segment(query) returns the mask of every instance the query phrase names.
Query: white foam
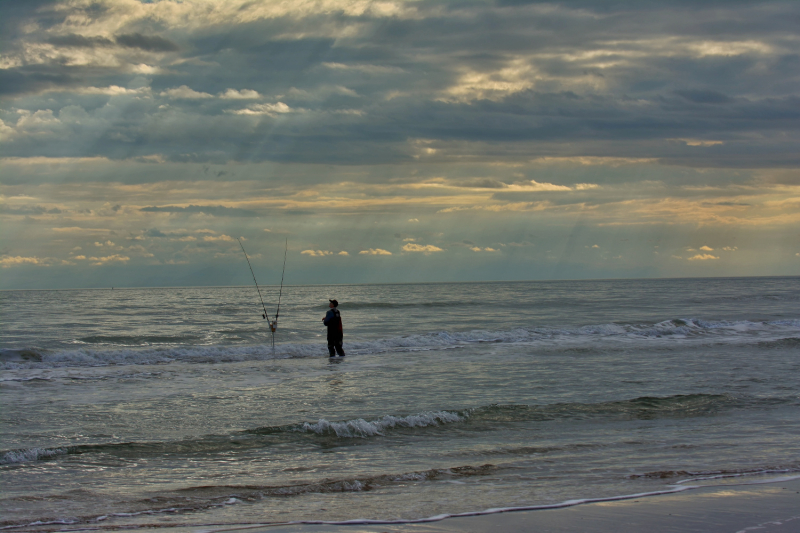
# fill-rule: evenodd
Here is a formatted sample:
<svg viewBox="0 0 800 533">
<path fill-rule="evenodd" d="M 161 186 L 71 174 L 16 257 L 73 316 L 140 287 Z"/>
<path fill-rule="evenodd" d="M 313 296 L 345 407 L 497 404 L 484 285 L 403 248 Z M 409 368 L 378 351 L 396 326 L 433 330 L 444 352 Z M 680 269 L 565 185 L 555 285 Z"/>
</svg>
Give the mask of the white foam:
<svg viewBox="0 0 800 533">
<path fill-rule="evenodd" d="M 46 449 L 48 448 L 28 448 L 30 449 L 14 450 L 6 452 L 0 459 L 0 465 L 14 464 L 19 463 L 35 461 L 67 454 L 68 450 L 64 448 Z"/>
<path fill-rule="evenodd" d="M 452 412 L 444 411 L 428 412 L 401 417 L 388 415 L 373 421 L 367 421 L 363 419 L 358 419 L 341 422 L 330 422 L 322 418 L 316 423 L 312 424 L 305 422 L 297 431 L 311 432 L 319 434 L 334 433 L 337 437 L 354 438 L 362 438 L 380 435 L 384 435 L 384 430 L 400 427 L 410 428 L 417 427 L 436 426 L 449 423 L 459 422 L 465 420 L 467 416 Z"/>
<path fill-rule="evenodd" d="M 424 518 L 403 520 L 357 519 L 341 521 L 305 520 L 288 522 L 284 524 L 331 525 L 369 525 L 392 524 L 411 524 L 437 522 L 449 518 L 482 516 L 509 512 L 545 510 L 566 508 L 585 504 L 627 500 L 645 497 L 672 494 L 702 488 L 716 487 L 713 485 L 677 485 L 672 488 L 665 490 L 597 498 L 587 498 L 568 500 L 557 503 L 540 505 L 492 508 L 476 511 L 460 513 L 442 514 Z M 800 479 L 800 475 L 741 483 L 737 485 L 765 484 L 790 481 Z M 720 486 L 733 486 L 731 485 L 716 485 Z"/>
<path fill-rule="evenodd" d="M 347 343 L 348 353 L 356 355 L 443 349 L 466 346 L 477 343 L 519 343 L 550 347 L 594 345 L 597 341 L 667 343 L 688 339 L 709 340 L 713 342 L 751 343 L 780 339 L 800 334 L 800 320 L 790 319 L 768 322 L 738 321 L 706 321 L 697 319 L 666 320 L 655 324 L 603 324 L 575 327 L 518 328 L 498 331 L 478 330 L 455 332 L 443 331 L 370 340 L 352 340 Z M 274 349 L 268 344 L 240 346 L 220 345 L 188 345 L 139 348 L 85 348 L 39 352 L 41 360 L 1 359 L 0 368 L 9 370 L 22 369 L 149 364 L 163 364 L 175 362 L 206 363 L 217 363 L 286 358 L 318 357 L 326 354 L 325 346 L 317 342 L 279 344 Z"/>
<path fill-rule="evenodd" d="M 748 477 L 756 475 L 783 474 L 794 472 L 797 470 L 787 469 L 767 470 L 743 472 L 737 472 L 712 474 L 700 476 L 678 481 L 674 484 L 679 485 L 690 482 L 732 478 L 743 477 Z M 768 480 L 761 480 L 749 481 L 741 484 L 760 484 L 778 482 L 791 481 L 796 479 L 800 479 L 800 474 L 795 475 L 785 476 L 778 478 L 771 478 Z M 705 485 L 708 486 L 715 486 L 713 485 Z"/>
</svg>

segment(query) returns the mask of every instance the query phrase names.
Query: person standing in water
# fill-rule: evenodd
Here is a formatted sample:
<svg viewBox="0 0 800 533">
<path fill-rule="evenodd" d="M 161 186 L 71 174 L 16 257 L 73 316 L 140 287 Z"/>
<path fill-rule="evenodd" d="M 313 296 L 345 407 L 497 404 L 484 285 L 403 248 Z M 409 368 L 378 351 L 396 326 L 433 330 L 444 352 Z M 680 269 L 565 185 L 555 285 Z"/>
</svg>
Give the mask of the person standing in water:
<svg viewBox="0 0 800 533">
<path fill-rule="evenodd" d="M 344 357 L 345 353 L 342 346 L 343 340 L 343 331 L 340 313 L 338 309 L 338 300 L 332 299 L 329 304 L 329 309 L 322 320 L 324 325 L 327 326 L 327 340 L 330 357 L 335 357 L 338 352 L 339 356 Z"/>
</svg>

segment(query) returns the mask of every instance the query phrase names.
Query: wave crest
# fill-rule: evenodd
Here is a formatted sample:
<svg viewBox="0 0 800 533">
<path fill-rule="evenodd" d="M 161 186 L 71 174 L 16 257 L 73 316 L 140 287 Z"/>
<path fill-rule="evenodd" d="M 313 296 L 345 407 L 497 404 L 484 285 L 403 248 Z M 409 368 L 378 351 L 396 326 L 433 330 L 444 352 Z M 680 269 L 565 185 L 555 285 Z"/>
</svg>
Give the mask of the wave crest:
<svg viewBox="0 0 800 533">
<path fill-rule="evenodd" d="M 359 419 L 342 422 L 332 422 L 322 419 L 313 424 L 307 422 L 298 428 L 298 431 L 311 432 L 321 435 L 328 434 L 334 434 L 339 438 L 366 437 L 384 435 L 385 430 L 401 427 L 406 428 L 437 426 L 462 421 L 466 419 L 468 415 L 464 415 L 453 412 L 443 411 L 427 412 L 401 417 L 387 415 L 379 419 L 371 421 Z"/>
<path fill-rule="evenodd" d="M 520 343 L 536 345 L 549 349 L 576 350 L 593 348 L 599 339 L 647 342 L 669 342 L 673 339 L 709 339 L 713 341 L 752 343 L 769 342 L 774 347 L 792 347 L 800 329 L 800 320 L 790 319 L 767 322 L 739 321 L 706 321 L 698 319 L 674 319 L 652 324 L 602 324 L 577 327 L 553 327 L 519 328 L 498 331 L 476 330 L 455 332 L 443 331 L 360 341 L 348 341 L 348 352 L 354 355 L 442 349 L 481 343 Z M 115 365 L 158 364 L 178 362 L 201 363 L 219 363 L 301 357 L 318 357 L 327 354 L 322 344 L 305 342 L 280 344 L 274 349 L 269 345 L 206 345 L 192 344 L 189 337 L 166 337 L 154 339 L 170 345 L 153 346 L 154 338 L 144 336 L 116 338 L 128 346 L 84 347 L 70 350 L 0 349 L 0 368 L 13 369 L 28 368 L 79 367 Z M 114 339 L 103 337 L 105 343 Z"/>
</svg>

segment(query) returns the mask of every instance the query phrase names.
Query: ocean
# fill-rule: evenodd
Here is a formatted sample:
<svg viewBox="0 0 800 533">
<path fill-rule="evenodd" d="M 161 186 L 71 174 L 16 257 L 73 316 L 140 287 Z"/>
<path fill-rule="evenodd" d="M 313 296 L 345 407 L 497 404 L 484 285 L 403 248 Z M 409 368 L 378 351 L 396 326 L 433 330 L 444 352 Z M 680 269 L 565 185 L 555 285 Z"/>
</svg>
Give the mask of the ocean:
<svg viewBox="0 0 800 533">
<path fill-rule="evenodd" d="M 0 488 L 0 528 L 34 530 L 138 527 L 223 529 L 227 526 L 284 522 L 411 521 L 516 508 L 534 508 L 681 490 L 705 484 L 763 481 L 800 474 L 800 277 L 685 279 L 306 286 L 285 286 L 274 347 L 254 286 L 0 292 Z M 338 299 L 344 327 L 345 358 L 329 359 L 322 321 L 330 297 Z M 275 312 L 277 287 L 261 287 L 270 314 Z"/>
</svg>

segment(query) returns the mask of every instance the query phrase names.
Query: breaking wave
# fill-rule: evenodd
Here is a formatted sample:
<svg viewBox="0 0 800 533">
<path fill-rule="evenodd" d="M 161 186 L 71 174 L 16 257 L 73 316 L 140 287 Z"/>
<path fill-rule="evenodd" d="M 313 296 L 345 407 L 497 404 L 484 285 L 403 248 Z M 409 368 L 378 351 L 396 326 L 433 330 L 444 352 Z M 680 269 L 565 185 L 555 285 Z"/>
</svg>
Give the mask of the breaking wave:
<svg viewBox="0 0 800 533">
<path fill-rule="evenodd" d="M 792 319 L 766 322 L 750 321 L 708 321 L 696 319 L 675 319 L 652 324 L 605 324 L 571 327 L 519 328 L 501 331 L 477 330 L 457 332 L 444 331 L 371 340 L 347 340 L 348 354 L 357 355 L 419 351 L 460 347 L 476 343 L 522 343 L 549 349 L 553 348 L 569 350 L 592 347 L 598 340 L 631 342 L 667 343 L 689 339 L 702 341 L 751 344 L 770 343 L 770 347 L 793 347 L 800 331 L 800 320 Z M 150 336 L 136 337 L 126 336 L 118 338 L 105 337 L 91 339 L 98 342 L 120 341 L 118 345 L 100 347 L 83 346 L 77 349 L 49 350 L 32 348 L 20 349 L 0 349 L 0 368 L 4 369 L 149 364 L 162 364 L 176 362 L 203 363 L 218 363 L 300 357 L 318 357 L 326 353 L 325 347 L 317 342 L 306 342 L 278 344 L 274 349 L 269 345 L 193 345 L 188 337 L 159 337 L 158 341 L 170 344 L 153 346 L 154 338 Z"/>
<path fill-rule="evenodd" d="M 798 405 L 798 398 L 752 398 L 723 395 L 694 394 L 663 397 L 640 397 L 628 400 L 592 403 L 567 403 L 544 405 L 507 405 L 495 404 L 459 410 L 430 411 L 407 415 L 389 415 L 369 420 L 362 418 L 338 421 L 319 420 L 279 426 L 266 426 L 248 429 L 227 435 L 211 435 L 181 440 L 157 442 L 116 442 L 54 447 L 44 446 L 0 452 L 0 465 L 10 465 L 35 461 L 56 459 L 61 456 L 95 453 L 130 459 L 158 456 L 165 454 L 227 453 L 234 449 L 238 451 L 260 449 L 287 443 L 299 444 L 310 439 L 329 443 L 342 440 L 380 438 L 394 432 L 409 431 L 447 431 L 449 425 L 459 425 L 459 431 L 502 431 L 502 425 L 545 423 L 556 421 L 597 419 L 620 420 L 644 420 L 714 416 L 723 411 L 735 409 L 763 410 L 786 405 Z M 529 453 L 542 453 L 542 448 L 530 447 Z M 524 453 L 520 450 L 502 450 L 497 453 Z"/>
</svg>

